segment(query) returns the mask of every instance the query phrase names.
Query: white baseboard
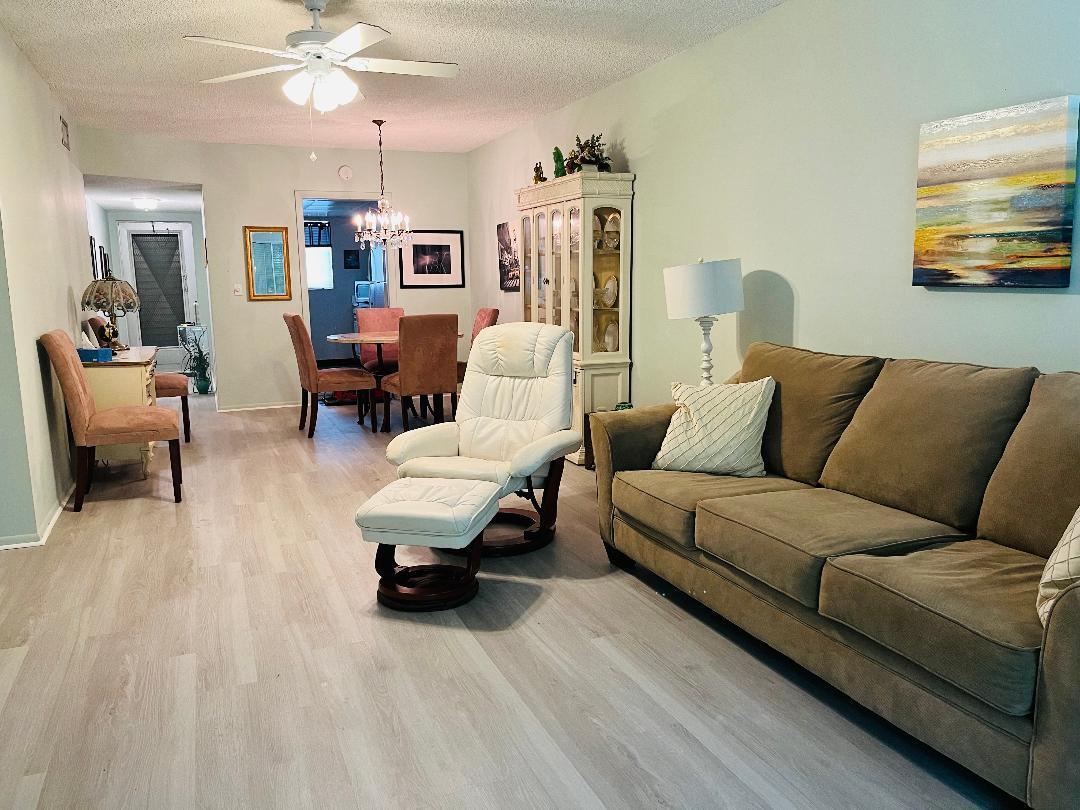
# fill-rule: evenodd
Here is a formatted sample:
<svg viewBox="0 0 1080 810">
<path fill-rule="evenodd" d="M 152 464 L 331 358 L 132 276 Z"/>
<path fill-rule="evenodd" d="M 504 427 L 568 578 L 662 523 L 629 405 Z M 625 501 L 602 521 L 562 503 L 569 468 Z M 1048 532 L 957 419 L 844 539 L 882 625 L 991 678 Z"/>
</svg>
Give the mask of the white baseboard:
<svg viewBox="0 0 1080 810">
<path fill-rule="evenodd" d="M 47 540 L 59 517 L 63 512 L 66 504 L 74 492 L 74 484 L 72 484 L 58 504 L 50 518 L 35 534 L 12 535 L 5 537 L 0 537 L 0 551 L 14 549 L 43 546 Z"/>
<path fill-rule="evenodd" d="M 293 407 L 299 407 L 300 401 L 294 401 L 292 402 L 284 402 L 246 406 L 224 407 L 218 406 L 218 412 L 223 412 L 251 411 L 258 410 L 275 409 Z"/>
</svg>

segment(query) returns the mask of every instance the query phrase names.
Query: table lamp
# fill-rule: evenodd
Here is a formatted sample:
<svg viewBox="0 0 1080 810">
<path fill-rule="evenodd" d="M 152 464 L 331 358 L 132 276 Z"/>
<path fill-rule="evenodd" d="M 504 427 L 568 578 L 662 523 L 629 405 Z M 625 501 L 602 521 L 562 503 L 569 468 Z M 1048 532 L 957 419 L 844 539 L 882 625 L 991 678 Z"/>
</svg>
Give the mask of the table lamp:
<svg viewBox="0 0 1080 810">
<path fill-rule="evenodd" d="M 119 340 L 119 331 L 117 325 L 117 318 L 140 309 L 140 301 L 138 295 L 129 282 L 113 277 L 110 272 L 103 278 L 92 281 L 82 294 L 81 305 L 82 310 L 104 312 L 109 318 L 109 322 L 104 328 L 109 347 L 116 351 L 123 351 L 129 348 Z"/>
<path fill-rule="evenodd" d="M 717 315 L 743 311 L 744 301 L 741 263 L 740 259 L 729 259 L 669 267 L 663 270 L 668 315 L 669 319 L 694 319 L 702 330 L 701 385 L 712 385 L 711 330 Z"/>
</svg>

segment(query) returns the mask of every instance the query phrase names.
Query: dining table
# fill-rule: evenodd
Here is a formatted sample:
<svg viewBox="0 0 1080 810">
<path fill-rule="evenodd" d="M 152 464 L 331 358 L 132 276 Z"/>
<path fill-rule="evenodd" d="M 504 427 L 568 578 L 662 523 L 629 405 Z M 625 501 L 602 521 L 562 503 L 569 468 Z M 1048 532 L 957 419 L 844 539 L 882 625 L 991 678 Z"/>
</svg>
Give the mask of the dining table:
<svg viewBox="0 0 1080 810">
<path fill-rule="evenodd" d="M 383 366 L 382 346 L 388 344 L 395 344 L 399 342 L 399 334 L 397 330 L 386 330 L 382 331 L 372 331 L 330 334 L 326 338 L 328 342 L 338 344 L 351 344 L 358 345 L 362 344 L 375 345 L 379 365 Z M 464 332 L 458 332 L 459 339 L 464 336 Z"/>
</svg>

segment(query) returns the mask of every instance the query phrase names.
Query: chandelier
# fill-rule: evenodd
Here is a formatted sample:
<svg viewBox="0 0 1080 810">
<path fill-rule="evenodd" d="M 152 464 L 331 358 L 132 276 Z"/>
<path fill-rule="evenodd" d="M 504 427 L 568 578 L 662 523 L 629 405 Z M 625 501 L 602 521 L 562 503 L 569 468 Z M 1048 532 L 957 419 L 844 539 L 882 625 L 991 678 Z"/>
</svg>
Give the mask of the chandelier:
<svg viewBox="0 0 1080 810">
<path fill-rule="evenodd" d="M 380 193 L 376 209 L 355 216 L 353 222 L 356 227 L 355 242 L 360 243 L 362 247 L 373 247 L 377 245 L 388 248 L 399 248 L 411 238 L 410 224 L 408 215 L 395 210 L 385 195 L 382 135 L 382 126 L 386 121 L 377 119 L 372 121 L 378 128 L 379 163 L 380 175 Z"/>
</svg>

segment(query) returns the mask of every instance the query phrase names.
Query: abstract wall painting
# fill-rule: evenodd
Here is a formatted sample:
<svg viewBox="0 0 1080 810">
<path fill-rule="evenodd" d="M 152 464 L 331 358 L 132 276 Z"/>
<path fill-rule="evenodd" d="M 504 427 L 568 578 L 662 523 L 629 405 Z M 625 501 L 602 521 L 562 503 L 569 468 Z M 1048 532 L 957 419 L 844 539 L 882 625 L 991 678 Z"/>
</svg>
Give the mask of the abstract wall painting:
<svg viewBox="0 0 1080 810">
<path fill-rule="evenodd" d="M 1076 172 L 1077 132 L 1080 97 L 1064 96 L 925 124 L 920 128 L 913 286 L 1031 287 L 1036 288 L 1069 287 L 1070 277 Z"/>
</svg>

